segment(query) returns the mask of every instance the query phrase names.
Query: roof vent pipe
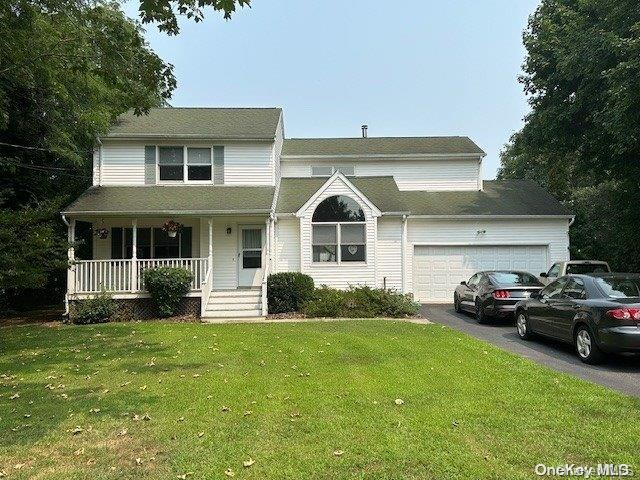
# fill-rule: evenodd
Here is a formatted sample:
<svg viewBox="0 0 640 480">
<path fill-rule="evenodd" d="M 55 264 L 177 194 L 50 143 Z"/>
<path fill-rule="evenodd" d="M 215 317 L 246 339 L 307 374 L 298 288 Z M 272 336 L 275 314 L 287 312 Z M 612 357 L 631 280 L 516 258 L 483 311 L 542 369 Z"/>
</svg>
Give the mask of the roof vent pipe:
<svg viewBox="0 0 640 480">
<path fill-rule="evenodd" d="M 367 138 L 367 135 L 368 125 L 365 124 L 361 126 L 362 132 L 362 138 Z"/>
</svg>

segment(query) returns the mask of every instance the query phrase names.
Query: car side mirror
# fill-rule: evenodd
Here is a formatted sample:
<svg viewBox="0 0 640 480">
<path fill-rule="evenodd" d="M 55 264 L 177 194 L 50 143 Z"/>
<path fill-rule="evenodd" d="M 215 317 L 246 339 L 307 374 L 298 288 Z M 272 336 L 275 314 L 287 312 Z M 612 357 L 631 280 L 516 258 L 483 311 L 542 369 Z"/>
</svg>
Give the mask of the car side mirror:
<svg viewBox="0 0 640 480">
<path fill-rule="evenodd" d="M 542 272 L 541 274 L 540 272 L 540 277 L 546 278 L 548 277 L 548 273 L 544 272 Z"/>
<path fill-rule="evenodd" d="M 541 296 L 540 292 L 533 292 L 530 294 L 530 298 L 535 299 L 541 298 L 539 297 Z"/>
<path fill-rule="evenodd" d="M 467 282 L 466 281 L 462 281 L 461 280 L 460 285 L 466 286 L 467 284 Z"/>
</svg>

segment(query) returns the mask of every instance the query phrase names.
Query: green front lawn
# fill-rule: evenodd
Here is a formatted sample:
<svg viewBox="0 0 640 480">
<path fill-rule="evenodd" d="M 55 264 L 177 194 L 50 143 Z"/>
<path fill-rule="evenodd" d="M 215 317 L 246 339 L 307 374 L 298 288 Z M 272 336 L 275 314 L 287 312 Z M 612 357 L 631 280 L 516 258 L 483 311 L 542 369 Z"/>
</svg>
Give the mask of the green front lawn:
<svg viewBox="0 0 640 480">
<path fill-rule="evenodd" d="M 629 463 L 640 470 L 640 401 L 542 367 L 441 326 L 366 320 L 291 324 L 239 324 L 217 325 L 159 323 L 133 323 L 75 327 L 20 326 L 0 328 L 0 470 L 9 478 L 115 478 L 227 478 L 226 469 L 237 478 L 326 478 L 531 478 L 536 463 L 561 464 Z M 250 458 L 255 461 L 251 467 L 242 467 Z"/>
</svg>

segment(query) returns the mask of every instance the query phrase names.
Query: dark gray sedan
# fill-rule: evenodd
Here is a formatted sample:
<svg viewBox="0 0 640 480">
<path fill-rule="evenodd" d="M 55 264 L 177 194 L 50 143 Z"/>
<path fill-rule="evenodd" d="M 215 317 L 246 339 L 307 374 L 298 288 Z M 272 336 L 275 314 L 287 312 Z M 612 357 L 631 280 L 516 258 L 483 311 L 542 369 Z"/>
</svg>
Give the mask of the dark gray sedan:
<svg viewBox="0 0 640 480">
<path fill-rule="evenodd" d="M 456 289 L 454 293 L 454 305 L 456 312 L 467 311 L 475 314 L 478 323 L 486 323 L 490 317 L 512 315 L 515 310 L 515 306 L 518 301 L 528 298 L 533 293 L 541 290 L 544 286 L 535 276 L 527 272 L 515 271 L 485 271 L 476 273 L 467 281 L 463 281 Z"/>
<path fill-rule="evenodd" d="M 583 362 L 593 364 L 601 361 L 605 353 L 633 352 L 640 353 L 640 275 L 607 273 L 608 274 L 568 275 L 560 278 L 526 300 L 519 302 L 516 306 L 516 323 L 518 335 L 523 339 L 528 339 L 537 333 L 573 344 L 579 357 Z"/>
</svg>

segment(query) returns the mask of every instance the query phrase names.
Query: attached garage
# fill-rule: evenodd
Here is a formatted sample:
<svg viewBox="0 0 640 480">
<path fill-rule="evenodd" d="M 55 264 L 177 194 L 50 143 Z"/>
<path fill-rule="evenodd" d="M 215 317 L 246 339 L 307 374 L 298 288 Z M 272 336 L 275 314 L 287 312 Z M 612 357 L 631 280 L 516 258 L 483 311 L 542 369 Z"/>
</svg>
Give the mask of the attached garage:
<svg viewBox="0 0 640 480">
<path fill-rule="evenodd" d="M 432 303 L 443 302 L 447 303 L 452 302 L 453 294 L 456 287 L 462 280 L 466 280 L 474 273 L 483 270 L 523 270 L 536 274 L 546 270 L 549 262 L 547 245 L 493 245 L 471 246 L 439 246 L 417 245 L 414 247 L 413 270 L 413 289 L 415 298 L 419 301 Z"/>
</svg>

